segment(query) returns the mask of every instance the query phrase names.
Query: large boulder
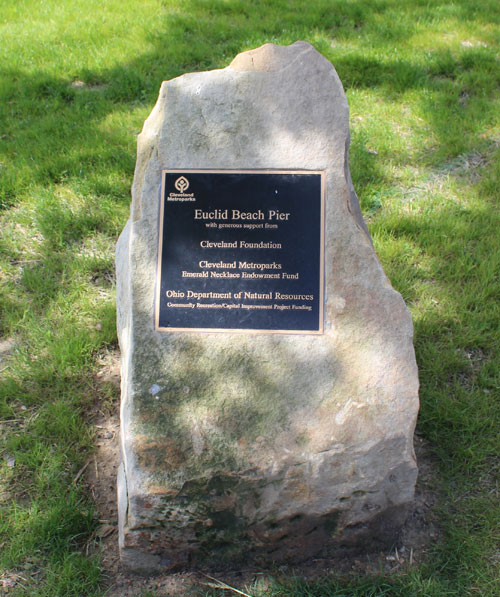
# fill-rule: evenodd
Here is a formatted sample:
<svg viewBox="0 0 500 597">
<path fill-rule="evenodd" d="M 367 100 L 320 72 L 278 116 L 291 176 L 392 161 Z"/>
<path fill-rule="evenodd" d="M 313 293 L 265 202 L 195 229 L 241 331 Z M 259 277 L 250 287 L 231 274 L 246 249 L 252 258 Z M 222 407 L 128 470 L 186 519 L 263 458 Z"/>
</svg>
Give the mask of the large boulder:
<svg viewBox="0 0 500 597">
<path fill-rule="evenodd" d="M 163 83 L 156 104 L 139 137 L 131 215 L 117 245 L 118 325 L 122 354 L 121 467 L 119 478 L 120 542 L 122 561 L 136 571 L 160 571 L 195 565 L 237 564 L 253 560 L 262 565 L 274 562 L 297 562 L 314 555 L 328 555 L 349 547 L 368 548 L 394 539 L 412 501 L 417 472 L 412 438 L 418 409 L 418 377 L 412 341 L 412 321 L 402 298 L 391 286 L 376 256 L 351 181 L 348 163 L 348 107 L 343 87 L 333 66 L 308 43 L 298 42 L 286 48 L 269 44 L 237 56 L 226 69 L 188 74 Z M 326 171 L 325 294 L 323 334 L 252 334 L 196 332 L 158 332 L 154 328 L 161 174 L 163 169 L 296 169 Z"/>
</svg>

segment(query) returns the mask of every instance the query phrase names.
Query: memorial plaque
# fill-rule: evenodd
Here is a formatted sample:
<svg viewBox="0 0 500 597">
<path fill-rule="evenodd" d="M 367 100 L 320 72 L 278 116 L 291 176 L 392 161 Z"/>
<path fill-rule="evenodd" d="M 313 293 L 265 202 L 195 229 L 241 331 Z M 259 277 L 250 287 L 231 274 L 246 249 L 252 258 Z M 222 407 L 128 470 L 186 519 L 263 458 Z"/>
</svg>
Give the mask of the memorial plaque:
<svg viewBox="0 0 500 597">
<path fill-rule="evenodd" d="M 156 299 L 156 329 L 160 331 L 214 331 L 323 334 L 323 288 L 324 280 L 323 251 L 324 173 L 320 171 L 198 170 L 164 170 L 162 180 Z"/>
</svg>

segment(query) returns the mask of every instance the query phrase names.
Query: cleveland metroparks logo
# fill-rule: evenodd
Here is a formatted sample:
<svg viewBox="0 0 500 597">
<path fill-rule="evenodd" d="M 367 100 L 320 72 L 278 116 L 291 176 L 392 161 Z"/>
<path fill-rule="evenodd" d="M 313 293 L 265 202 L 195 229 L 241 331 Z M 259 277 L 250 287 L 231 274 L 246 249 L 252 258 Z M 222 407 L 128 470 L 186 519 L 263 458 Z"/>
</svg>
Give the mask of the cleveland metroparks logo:
<svg viewBox="0 0 500 597">
<path fill-rule="evenodd" d="M 177 190 L 181 193 L 184 193 L 189 187 L 189 182 L 184 176 L 180 176 L 175 182 L 174 185 Z"/>
</svg>

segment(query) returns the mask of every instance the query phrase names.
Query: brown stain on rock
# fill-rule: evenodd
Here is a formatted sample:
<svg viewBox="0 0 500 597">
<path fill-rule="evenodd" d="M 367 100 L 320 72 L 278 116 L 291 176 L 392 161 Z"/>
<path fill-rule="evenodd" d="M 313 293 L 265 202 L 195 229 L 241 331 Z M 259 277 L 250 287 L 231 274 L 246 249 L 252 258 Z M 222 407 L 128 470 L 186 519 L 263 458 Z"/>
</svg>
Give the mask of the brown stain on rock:
<svg viewBox="0 0 500 597">
<path fill-rule="evenodd" d="M 184 464 L 186 460 L 185 452 L 176 440 L 171 438 L 159 439 L 155 439 L 144 436 L 138 436 L 136 439 L 136 449 L 139 465 L 146 470 L 154 471 L 160 469 L 168 472 L 176 470 Z"/>
</svg>

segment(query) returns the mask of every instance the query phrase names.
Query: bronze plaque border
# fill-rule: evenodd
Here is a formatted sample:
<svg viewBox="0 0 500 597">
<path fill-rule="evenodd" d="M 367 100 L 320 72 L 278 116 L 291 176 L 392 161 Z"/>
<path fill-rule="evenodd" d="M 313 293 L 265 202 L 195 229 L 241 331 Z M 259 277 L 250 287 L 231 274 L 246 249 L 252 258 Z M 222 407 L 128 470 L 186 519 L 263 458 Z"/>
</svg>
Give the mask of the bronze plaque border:
<svg viewBox="0 0 500 597">
<path fill-rule="evenodd" d="M 324 266 L 325 246 L 325 210 L 326 170 L 265 169 L 187 169 L 162 169 L 161 175 L 162 179 L 161 184 L 159 221 L 159 237 L 156 276 L 154 326 L 155 331 L 162 332 L 219 333 L 250 334 L 265 334 L 324 335 L 324 304 L 325 282 Z M 204 173 L 241 174 L 245 173 L 260 174 L 321 174 L 320 237 L 320 281 L 319 314 L 319 330 L 268 330 L 221 328 L 170 328 L 159 327 L 160 294 L 161 290 L 160 278 L 161 274 L 161 261 L 163 237 L 164 204 L 165 184 L 166 174 L 174 174 L 177 173 Z"/>
</svg>

